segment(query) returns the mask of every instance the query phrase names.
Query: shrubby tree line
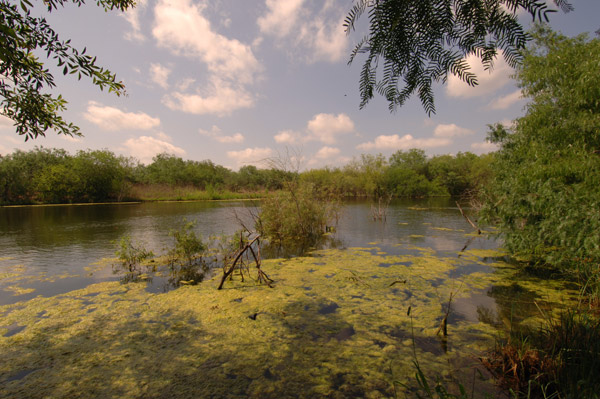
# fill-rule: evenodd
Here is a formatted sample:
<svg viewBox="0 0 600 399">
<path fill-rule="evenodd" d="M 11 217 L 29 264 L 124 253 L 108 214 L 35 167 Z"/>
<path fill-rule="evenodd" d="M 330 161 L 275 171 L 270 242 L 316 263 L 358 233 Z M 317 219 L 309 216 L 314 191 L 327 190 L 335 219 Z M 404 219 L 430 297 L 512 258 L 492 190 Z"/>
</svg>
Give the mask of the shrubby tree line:
<svg viewBox="0 0 600 399">
<path fill-rule="evenodd" d="M 525 97 L 529 99 L 525 116 L 518 118 L 511 130 L 499 125 L 491 126 L 489 139 L 501 146 L 494 160 L 495 174 L 482 193 L 483 216 L 500 228 L 507 249 L 533 265 L 547 265 L 576 273 L 586 285 L 586 290 L 595 290 L 595 296 L 600 297 L 600 114 L 600 39 L 591 40 L 585 35 L 569 38 L 539 26 L 533 34 L 535 41 L 524 54 L 524 62 L 517 72 L 517 80 Z"/>
<path fill-rule="evenodd" d="M 493 158 L 493 153 L 479 156 L 469 152 L 452 155 L 443 155 L 428 157 L 422 149 L 411 149 L 406 151 L 400 150 L 387 158 L 382 155 L 363 154 L 341 168 L 330 168 L 314 169 L 301 174 L 300 179 L 310 182 L 323 189 L 332 190 L 344 196 L 367 197 L 377 198 L 384 196 L 411 197 L 442 196 L 461 196 L 477 191 L 491 176 L 490 164 Z"/>
<path fill-rule="evenodd" d="M 61 149 L 48 149 L 40 147 L 26 152 L 18 150 L 6 156 L 0 156 L 0 204 L 62 203 L 118 201 L 135 199 L 144 188 L 157 186 L 176 187 L 217 192 L 227 190 L 240 194 L 283 190 L 290 181 L 295 180 L 313 185 L 316 190 L 343 197 L 366 197 L 393 196 L 416 197 L 448 195 L 462 195 L 478 188 L 492 174 L 489 166 L 493 155 L 478 156 L 471 153 L 459 153 L 455 156 L 444 155 L 428 158 L 422 150 L 414 149 L 396 152 L 389 158 L 379 155 L 364 154 L 342 167 L 336 168 L 328 167 L 301 172 L 286 171 L 278 168 L 260 169 L 253 165 L 242 166 L 236 173 L 209 160 L 201 161 L 186 160 L 169 154 L 157 154 L 150 165 L 143 165 L 133 158 L 117 155 L 107 150 L 92 150 L 80 151 L 72 155 Z"/>
</svg>

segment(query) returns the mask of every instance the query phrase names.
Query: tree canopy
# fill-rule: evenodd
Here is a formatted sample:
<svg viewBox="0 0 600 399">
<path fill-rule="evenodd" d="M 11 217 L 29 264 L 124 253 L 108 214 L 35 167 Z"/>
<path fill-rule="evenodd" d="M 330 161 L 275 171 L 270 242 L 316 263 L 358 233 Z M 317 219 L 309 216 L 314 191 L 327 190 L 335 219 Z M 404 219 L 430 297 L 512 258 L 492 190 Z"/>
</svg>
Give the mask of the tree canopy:
<svg viewBox="0 0 600 399">
<path fill-rule="evenodd" d="M 116 80 L 116 76 L 110 71 L 96 64 L 96 58 L 86 54 L 86 49 L 79 50 L 71 46 L 70 40 L 63 41 L 44 18 L 31 16 L 33 5 L 30 0 L 21 0 L 17 2 L 6 0 L 0 0 L 0 113 L 14 121 L 16 132 L 27 140 L 45 135 L 46 130 L 52 129 L 59 133 L 70 135 L 81 135 L 79 128 L 63 119 L 59 113 L 66 108 L 66 100 L 60 95 L 54 96 L 44 91 L 55 86 L 54 76 L 39 57 L 42 53 L 47 61 L 52 60 L 62 71 L 64 75 L 72 74 L 78 77 L 87 76 L 98 87 L 120 95 L 124 93 L 125 88 L 123 83 Z M 97 5 L 107 10 L 117 9 L 123 11 L 135 5 L 135 0 L 96 0 Z M 84 0 L 44 0 L 43 4 L 49 12 L 53 12 L 66 3 L 73 3 L 80 7 L 85 4 Z"/>
<path fill-rule="evenodd" d="M 477 85 L 477 78 L 469 69 L 465 57 L 472 54 L 479 56 L 486 70 L 491 68 L 499 51 L 510 66 L 516 67 L 521 60 L 521 52 L 530 38 L 518 20 L 517 11 L 524 10 L 536 21 L 548 21 L 549 14 L 555 10 L 548 8 L 546 0 L 358 0 L 347 16 L 344 24 L 347 34 L 353 32 L 360 17 L 367 13 L 369 20 L 369 32 L 356 44 L 349 61 L 350 65 L 359 54 L 367 54 L 360 75 L 361 109 L 378 93 L 387 99 L 391 112 L 404 104 L 412 95 L 417 94 L 427 114 L 435 113 L 434 97 L 432 87 L 435 82 L 445 83 L 449 74 L 454 74 L 469 85 Z M 565 0 L 553 0 L 566 13 L 574 8 Z"/>
<path fill-rule="evenodd" d="M 501 146 L 494 165 L 495 177 L 487 188 L 484 215 L 499 226 L 508 249 L 532 262 L 587 272 L 596 268 L 596 278 L 600 279 L 597 273 L 597 266 L 600 260 L 600 174 L 600 76 L 597 71 L 600 60 L 600 39 L 589 40 L 586 36 L 569 38 L 540 27 L 533 33 L 534 43 L 524 54 L 523 66 L 517 70 L 517 79 L 524 95 L 530 99 L 526 115 L 518 119 L 512 129 L 494 125 L 489 138 Z"/>
</svg>

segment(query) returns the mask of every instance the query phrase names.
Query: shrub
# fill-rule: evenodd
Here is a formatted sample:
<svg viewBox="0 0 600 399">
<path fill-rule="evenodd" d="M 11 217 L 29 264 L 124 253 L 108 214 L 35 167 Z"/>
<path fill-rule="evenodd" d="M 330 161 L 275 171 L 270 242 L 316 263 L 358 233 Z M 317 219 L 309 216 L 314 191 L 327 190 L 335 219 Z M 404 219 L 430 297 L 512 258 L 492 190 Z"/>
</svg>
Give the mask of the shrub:
<svg viewBox="0 0 600 399">
<path fill-rule="evenodd" d="M 194 230 L 195 222 L 190 222 L 184 221 L 182 228 L 178 230 L 171 230 L 169 235 L 174 238 L 174 245 L 168 252 L 170 272 L 170 282 L 176 286 L 184 282 L 190 284 L 195 284 L 203 280 L 205 274 L 208 268 L 204 260 L 203 255 L 206 248 L 201 236 L 197 236 Z"/>
<path fill-rule="evenodd" d="M 116 273 L 125 272 L 124 281 L 133 281 L 138 279 L 142 274 L 142 270 L 141 263 L 146 260 L 154 256 L 153 252 L 146 249 L 141 243 L 132 241 L 131 236 L 125 234 L 118 243 L 118 247 L 115 253 L 120 263 L 119 265 L 114 265 L 112 270 Z"/>
<path fill-rule="evenodd" d="M 260 213 L 256 221 L 256 230 L 269 241 L 284 244 L 295 242 L 316 242 L 326 231 L 326 227 L 334 223 L 338 219 L 339 202 L 332 196 L 319 191 L 311 183 L 304 183 L 290 182 L 287 190 L 274 193 L 263 200 Z"/>
</svg>

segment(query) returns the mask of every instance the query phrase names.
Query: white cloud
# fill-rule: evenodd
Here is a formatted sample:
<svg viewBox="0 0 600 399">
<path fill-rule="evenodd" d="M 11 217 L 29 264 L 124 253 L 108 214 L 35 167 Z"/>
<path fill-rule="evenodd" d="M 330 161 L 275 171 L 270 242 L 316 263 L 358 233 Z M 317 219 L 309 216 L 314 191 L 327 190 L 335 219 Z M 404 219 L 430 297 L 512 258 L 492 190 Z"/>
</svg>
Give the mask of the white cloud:
<svg viewBox="0 0 600 399">
<path fill-rule="evenodd" d="M 164 47 L 176 54 L 199 59 L 206 64 L 210 73 L 216 74 L 222 79 L 226 79 L 245 84 L 253 83 L 255 74 L 260 71 L 260 66 L 250 47 L 237 40 L 228 38 L 213 31 L 209 20 L 202 14 L 207 5 L 203 4 L 194 4 L 189 0 L 160 0 L 155 8 L 155 21 L 153 29 L 153 34 L 159 46 Z"/>
<path fill-rule="evenodd" d="M 310 58 L 311 63 L 322 60 L 330 62 L 337 62 L 347 56 L 347 36 L 344 31 L 343 26 L 344 14 L 340 19 L 327 21 L 324 17 L 318 18 L 311 23 L 303 27 L 301 37 L 303 41 L 307 41 L 314 50 L 314 52 Z"/>
<path fill-rule="evenodd" d="M 10 143 L 16 146 L 22 146 L 24 139 L 18 139 L 14 136 L 11 134 L 9 135 L 4 135 L 0 137 L 0 143 L 6 144 Z M 11 150 L 6 146 L 0 144 L 0 154 L 9 154 L 13 152 L 13 150 Z M 20 137 L 22 136 L 18 136 L 16 137 Z"/>
<path fill-rule="evenodd" d="M 254 106 L 254 97 L 247 88 L 253 84 L 262 70 L 262 67 L 255 57 L 250 46 L 235 39 L 231 39 L 216 32 L 212 27 L 208 18 L 204 15 L 207 3 L 194 4 L 191 0 L 159 0 L 155 8 L 155 18 L 152 32 L 159 46 L 167 49 L 176 55 L 196 59 L 203 63 L 208 71 L 207 84 L 203 84 L 203 89 L 193 92 L 186 92 L 193 81 L 185 80 L 178 84 L 177 90 L 163 98 L 163 104 L 172 109 L 195 114 L 215 114 L 219 116 L 229 115 L 232 111 L 242 108 L 248 108 Z"/>
<path fill-rule="evenodd" d="M 276 136 L 275 134 L 274 138 L 277 143 L 284 144 L 295 144 L 299 142 L 301 138 L 299 133 L 295 132 L 291 130 L 286 130 L 284 131 L 280 131 Z"/>
<path fill-rule="evenodd" d="M 495 151 L 499 149 L 499 146 L 497 144 L 488 142 L 480 142 L 478 143 L 472 143 L 470 147 L 475 153 L 480 154 L 491 152 Z"/>
<path fill-rule="evenodd" d="M 172 142 L 172 138 L 170 136 L 163 132 L 158 132 L 155 134 L 156 138 L 157 138 L 163 141 L 169 142 L 170 143 Z"/>
<path fill-rule="evenodd" d="M 81 136 L 72 136 L 68 135 L 62 134 L 59 135 L 58 135 L 60 139 L 73 143 L 79 143 L 83 141 Z"/>
<path fill-rule="evenodd" d="M 344 7 L 336 7 L 334 1 L 328 0 L 321 3 L 322 7 L 314 7 L 315 3 L 307 4 L 302 0 L 266 0 L 267 13 L 260 17 L 257 22 L 260 30 L 263 34 L 271 35 L 280 41 L 281 46 L 287 49 L 291 48 L 298 49 L 304 54 L 310 54 L 306 59 L 310 62 L 322 61 L 337 62 L 346 56 L 348 40 L 343 28 L 343 24 L 347 11 Z"/>
<path fill-rule="evenodd" d="M 253 107 L 254 102 L 254 98 L 243 88 L 232 86 L 227 82 L 213 76 L 210 87 L 203 92 L 192 94 L 177 91 L 163 97 L 163 102 L 168 108 L 194 114 L 215 114 L 219 116 L 223 116 L 231 114 L 234 110 Z"/>
<path fill-rule="evenodd" d="M 343 134 L 352 132 L 354 129 L 354 123 L 346 114 L 342 113 L 337 115 L 321 113 L 314 116 L 313 119 L 308 122 L 307 128 L 311 135 L 310 139 L 320 141 L 326 144 L 333 144 L 336 140 L 336 136 Z"/>
<path fill-rule="evenodd" d="M 145 113 L 141 112 L 137 113 L 125 112 L 113 107 L 103 105 L 93 101 L 89 101 L 87 110 L 83 115 L 85 119 L 97 125 L 103 129 L 112 131 L 121 130 L 149 130 L 160 125 L 160 119 L 152 117 Z"/>
<path fill-rule="evenodd" d="M 256 164 L 261 162 L 273 155 L 273 150 L 269 148 L 262 148 L 256 147 L 254 148 L 247 148 L 243 150 L 237 151 L 228 151 L 227 154 L 228 157 L 236 161 L 237 165 L 240 166 L 247 164 Z"/>
<path fill-rule="evenodd" d="M 3 115 L 0 115 L 0 129 L 5 129 L 9 128 L 14 129 L 14 121 L 11 119 Z"/>
<path fill-rule="evenodd" d="M 330 159 L 340 154 L 340 149 L 332 147 L 324 146 L 326 147 L 322 147 L 315 155 L 315 158 L 324 160 L 326 159 Z"/>
<path fill-rule="evenodd" d="M 471 135 L 475 133 L 472 130 L 460 127 L 455 124 L 440 124 L 436 126 L 434 132 L 434 136 L 437 137 L 447 137 L 445 138 Z"/>
<path fill-rule="evenodd" d="M 298 20 L 304 0 L 266 0 L 266 5 L 268 10 L 266 15 L 259 17 L 257 22 L 261 32 L 270 34 L 281 38 L 288 35 Z"/>
<path fill-rule="evenodd" d="M 240 133 L 236 133 L 232 135 L 223 135 L 221 129 L 214 124 L 210 130 L 199 129 L 199 133 L 204 136 L 210 137 L 217 141 L 221 143 L 242 143 L 244 140 L 244 136 Z"/>
<path fill-rule="evenodd" d="M 119 14 L 119 15 L 127 20 L 131 25 L 132 31 L 126 33 L 125 36 L 126 40 L 141 42 L 145 41 L 145 36 L 141 33 L 140 15 L 145 9 L 147 2 L 146 0 L 136 0 L 136 7 L 131 8 L 124 12 Z"/>
<path fill-rule="evenodd" d="M 164 89 L 168 89 L 169 85 L 168 84 L 168 78 L 171 72 L 171 69 L 160 64 L 152 63 L 150 67 L 150 79 L 155 83 Z"/>
<path fill-rule="evenodd" d="M 283 130 L 274 136 L 275 141 L 280 144 L 292 144 L 305 143 L 311 141 L 318 141 L 327 144 L 334 144 L 339 136 L 345 134 L 353 132 L 355 127 L 354 123 L 348 115 L 341 113 L 337 115 L 323 113 L 319 113 L 314 116 L 307 124 L 306 132 L 298 132 L 291 130 Z"/>
<path fill-rule="evenodd" d="M 401 137 L 396 134 L 392 135 L 380 135 L 373 141 L 360 144 L 355 148 L 362 150 L 369 150 L 373 149 L 382 150 L 393 150 L 417 148 L 425 148 L 440 147 L 450 145 L 451 141 L 446 138 L 440 138 L 416 139 L 411 135 L 407 134 Z"/>
<path fill-rule="evenodd" d="M 16 145 L 22 145 L 24 142 L 24 137 L 22 136 L 16 135 L 10 134 L 12 135 L 7 135 L 3 136 L 3 141 L 6 143 L 10 143 Z"/>
<path fill-rule="evenodd" d="M 181 92 L 181 91 L 185 91 L 190 87 L 196 82 L 196 80 L 192 78 L 186 78 L 181 80 L 176 84 L 176 86 L 177 90 Z"/>
<path fill-rule="evenodd" d="M 505 96 L 500 97 L 492 101 L 489 106 L 492 109 L 501 110 L 506 109 L 518 102 L 522 99 L 522 94 L 520 89 Z"/>
<path fill-rule="evenodd" d="M 141 137 L 128 139 L 123 145 L 128 153 L 130 155 L 135 157 L 145 164 L 151 163 L 154 156 L 161 153 L 168 153 L 177 156 L 183 157 L 186 153 L 184 149 L 175 146 L 167 141 L 148 136 L 139 136 Z"/>
<path fill-rule="evenodd" d="M 492 70 L 485 71 L 481 61 L 476 55 L 469 55 L 466 60 L 470 67 L 470 71 L 477 76 L 478 86 L 470 86 L 461 80 L 455 75 L 449 75 L 446 90 L 447 96 L 456 97 L 469 98 L 488 95 L 493 93 L 507 84 L 511 81 L 511 75 L 515 72 L 505 61 L 501 52 L 499 52 L 494 62 L 494 66 Z"/>
</svg>

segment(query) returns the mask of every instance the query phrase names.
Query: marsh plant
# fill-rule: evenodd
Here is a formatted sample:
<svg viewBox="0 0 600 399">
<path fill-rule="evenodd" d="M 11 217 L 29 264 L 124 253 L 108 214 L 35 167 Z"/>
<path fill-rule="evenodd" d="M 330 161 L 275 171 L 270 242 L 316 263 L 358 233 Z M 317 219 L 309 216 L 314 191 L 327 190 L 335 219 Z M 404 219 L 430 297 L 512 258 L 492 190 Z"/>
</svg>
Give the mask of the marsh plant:
<svg viewBox="0 0 600 399">
<path fill-rule="evenodd" d="M 262 201 L 260 213 L 255 223 L 255 227 L 259 234 L 271 242 L 284 245 L 305 242 L 310 245 L 318 241 L 325 233 L 328 227 L 336 223 L 339 216 L 339 202 L 336 197 L 321 190 L 317 190 L 313 184 L 294 181 L 287 183 L 287 189 L 274 193 Z"/>
<path fill-rule="evenodd" d="M 170 275 L 170 282 L 177 286 L 182 283 L 195 284 L 203 280 L 204 276 L 208 269 L 205 258 L 207 246 L 203 241 L 201 236 L 197 235 L 194 230 L 196 223 L 192 221 L 190 222 L 184 220 L 183 226 L 178 230 L 171 230 L 169 234 L 174 240 L 173 245 L 167 252 Z"/>
<path fill-rule="evenodd" d="M 565 311 L 556 320 L 548 319 L 541 329 L 523 329 L 512 332 L 506 341 L 500 342 L 487 358 L 483 359 L 483 363 L 496 377 L 502 387 L 510 391 L 514 397 L 539 398 L 595 398 L 600 389 L 600 335 L 600 319 L 586 312 Z"/>
<path fill-rule="evenodd" d="M 143 268 L 142 263 L 150 258 L 154 256 L 153 252 L 146 249 L 142 243 L 133 241 L 130 235 L 126 235 L 121 238 L 117 244 L 117 249 L 115 253 L 120 263 L 113 265 L 113 273 L 124 273 L 123 279 L 125 282 L 138 280 L 143 274 Z"/>
</svg>

